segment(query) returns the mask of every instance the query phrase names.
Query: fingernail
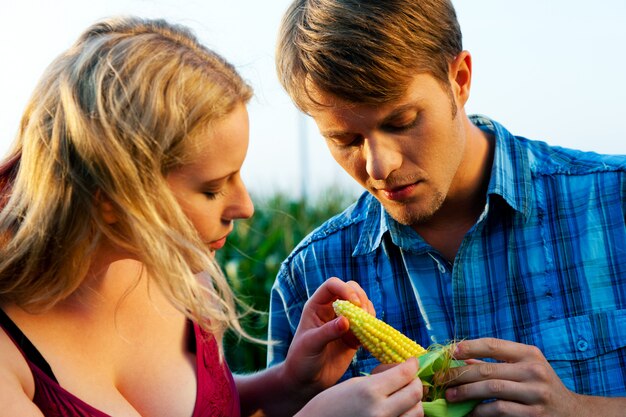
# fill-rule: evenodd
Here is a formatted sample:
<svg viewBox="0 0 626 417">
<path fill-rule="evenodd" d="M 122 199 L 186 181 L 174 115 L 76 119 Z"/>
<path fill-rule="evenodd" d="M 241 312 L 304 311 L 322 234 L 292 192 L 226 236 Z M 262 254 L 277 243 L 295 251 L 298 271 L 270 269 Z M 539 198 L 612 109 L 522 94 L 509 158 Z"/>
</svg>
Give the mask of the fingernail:
<svg viewBox="0 0 626 417">
<path fill-rule="evenodd" d="M 457 389 L 455 388 L 448 388 L 445 394 L 446 398 L 451 400 L 455 398 L 457 395 Z"/>
<path fill-rule="evenodd" d="M 457 357 L 459 356 L 460 352 L 459 343 L 456 343 L 454 347 L 454 349 L 452 353 L 452 356 L 456 358 Z"/>
<path fill-rule="evenodd" d="M 334 322 L 334 326 L 340 331 L 345 331 L 349 328 L 349 324 L 347 320 L 342 320 L 342 317 L 338 317 L 333 320 Z"/>
</svg>

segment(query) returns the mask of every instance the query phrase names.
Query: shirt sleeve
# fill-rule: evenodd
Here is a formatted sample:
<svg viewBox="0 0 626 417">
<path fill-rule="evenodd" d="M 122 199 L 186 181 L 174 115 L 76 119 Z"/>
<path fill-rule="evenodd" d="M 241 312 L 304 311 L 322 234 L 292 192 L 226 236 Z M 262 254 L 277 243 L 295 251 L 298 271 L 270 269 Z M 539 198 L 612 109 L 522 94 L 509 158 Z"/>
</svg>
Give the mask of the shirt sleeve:
<svg viewBox="0 0 626 417">
<path fill-rule="evenodd" d="M 287 263 L 283 263 L 271 290 L 270 301 L 268 336 L 270 343 L 267 352 L 267 363 L 268 367 L 275 365 L 285 360 L 289 346 L 290 346 L 302 313 L 302 307 L 306 300 L 303 300 L 296 296 L 294 289 L 294 281 L 293 272 L 289 267 Z"/>
</svg>

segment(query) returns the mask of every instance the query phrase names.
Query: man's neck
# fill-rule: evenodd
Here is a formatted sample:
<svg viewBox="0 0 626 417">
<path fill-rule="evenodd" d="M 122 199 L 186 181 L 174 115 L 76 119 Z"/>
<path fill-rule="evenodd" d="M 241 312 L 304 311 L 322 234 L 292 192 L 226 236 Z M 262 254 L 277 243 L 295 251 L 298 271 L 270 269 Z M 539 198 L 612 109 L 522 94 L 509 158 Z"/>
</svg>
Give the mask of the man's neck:
<svg viewBox="0 0 626 417">
<path fill-rule="evenodd" d="M 465 235 L 476 222 L 484 210 L 486 202 L 486 194 L 490 178 L 495 142 L 494 138 L 474 125 L 467 118 L 467 145 L 464 159 L 442 206 L 432 218 L 425 222 L 412 226 L 415 231 L 427 242 L 441 253 L 449 262 L 453 261 Z"/>
</svg>

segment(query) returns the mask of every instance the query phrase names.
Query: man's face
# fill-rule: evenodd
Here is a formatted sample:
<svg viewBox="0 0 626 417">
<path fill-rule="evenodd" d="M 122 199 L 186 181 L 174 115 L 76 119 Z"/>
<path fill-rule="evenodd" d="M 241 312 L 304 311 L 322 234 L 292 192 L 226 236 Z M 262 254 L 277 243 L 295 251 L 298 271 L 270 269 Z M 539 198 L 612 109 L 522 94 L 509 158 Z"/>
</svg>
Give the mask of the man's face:
<svg viewBox="0 0 626 417">
<path fill-rule="evenodd" d="M 402 224 L 419 225 L 431 218 L 435 214 L 454 187 L 455 180 L 464 155 L 466 140 L 463 124 L 462 111 L 456 111 L 457 102 L 454 88 L 446 88 L 430 74 L 418 74 L 410 82 L 404 95 L 398 100 L 380 105 L 362 105 L 345 102 L 323 92 L 313 90 L 313 99 L 326 106 L 316 106 L 310 111 L 334 158 L 354 179 L 376 197 L 391 216 Z"/>
</svg>

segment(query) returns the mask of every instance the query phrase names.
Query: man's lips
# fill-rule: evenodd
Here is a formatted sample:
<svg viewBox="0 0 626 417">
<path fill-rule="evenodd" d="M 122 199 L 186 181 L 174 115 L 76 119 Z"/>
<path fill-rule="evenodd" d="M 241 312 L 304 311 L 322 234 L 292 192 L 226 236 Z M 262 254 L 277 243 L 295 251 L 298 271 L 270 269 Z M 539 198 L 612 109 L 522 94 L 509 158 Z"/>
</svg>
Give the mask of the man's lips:
<svg viewBox="0 0 626 417">
<path fill-rule="evenodd" d="M 417 186 L 418 182 L 392 188 L 380 189 L 381 193 L 389 200 L 398 201 L 406 199 L 410 197 Z"/>
</svg>

